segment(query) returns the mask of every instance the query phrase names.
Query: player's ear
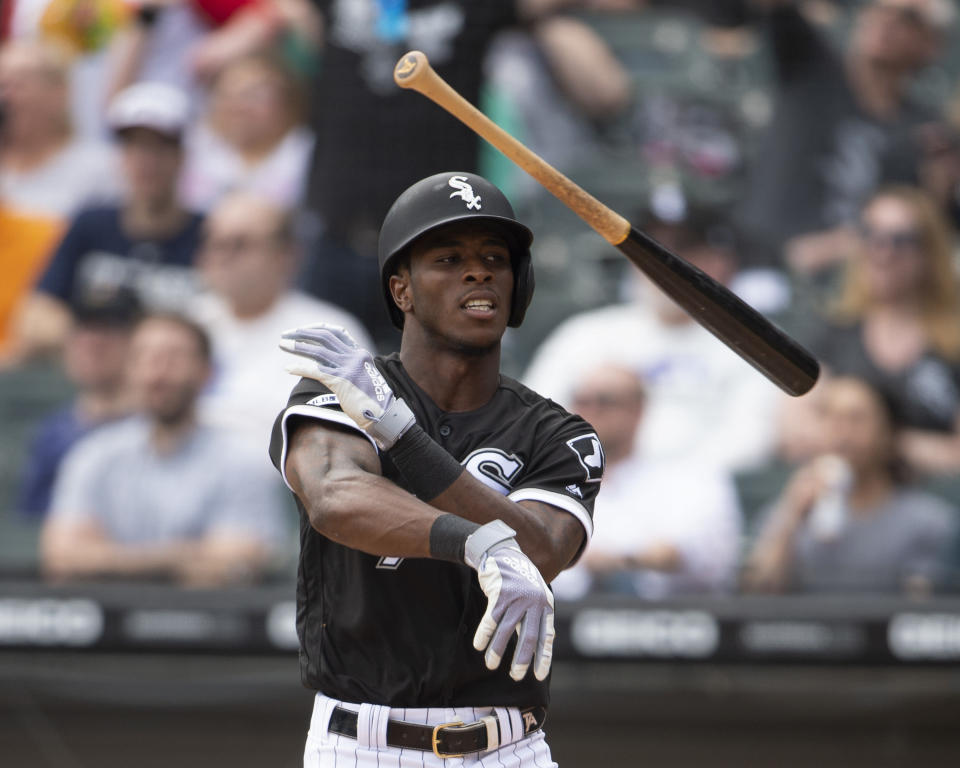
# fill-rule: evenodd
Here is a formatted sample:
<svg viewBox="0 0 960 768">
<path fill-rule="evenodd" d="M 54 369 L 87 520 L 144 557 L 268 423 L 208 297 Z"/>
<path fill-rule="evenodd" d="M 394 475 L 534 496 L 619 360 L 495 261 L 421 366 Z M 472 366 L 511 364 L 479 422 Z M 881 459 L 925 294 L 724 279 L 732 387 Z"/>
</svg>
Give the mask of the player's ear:
<svg viewBox="0 0 960 768">
<path fill-rule="evenodd" d="M 402 266 L 389 279 L 389 289 L 393 300 L 401 312 L 407 312 L 411 310 L 413 306 L 412 297 L 410 289 L 410 273 L 409 268 Z"/>
</svg>

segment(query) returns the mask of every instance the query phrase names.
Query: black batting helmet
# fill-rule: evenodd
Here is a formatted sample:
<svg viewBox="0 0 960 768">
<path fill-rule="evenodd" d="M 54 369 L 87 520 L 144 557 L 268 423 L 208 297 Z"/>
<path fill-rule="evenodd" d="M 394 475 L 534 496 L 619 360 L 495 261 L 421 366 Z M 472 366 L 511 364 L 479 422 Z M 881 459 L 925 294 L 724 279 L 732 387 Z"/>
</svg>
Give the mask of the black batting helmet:
<svg viewBox="0 0 960 768">
<path fill-rule="evenodd" d="M 379 237 L 378 252 L 381 284 L 390 317 L 396 328 L 403 329 L 404 316 L 393 300 L 389 287 L 389 279 L 396 269 L 396 258 L 419 237 L 440 226 L 457 221 L 488 221 L 498 226 L 508 243 L 512 259 L 514 286 L 508 323 L 512 328 L 521 325 L 534 290 L 534 278 L 530 250 L 533 233 L 517 220 L 509 201 L 499 189 L 481 176 L 465 172 L 445 172 L 428 177 L 412 185 L 397 198 L 384 218 Z"/>
</svg>

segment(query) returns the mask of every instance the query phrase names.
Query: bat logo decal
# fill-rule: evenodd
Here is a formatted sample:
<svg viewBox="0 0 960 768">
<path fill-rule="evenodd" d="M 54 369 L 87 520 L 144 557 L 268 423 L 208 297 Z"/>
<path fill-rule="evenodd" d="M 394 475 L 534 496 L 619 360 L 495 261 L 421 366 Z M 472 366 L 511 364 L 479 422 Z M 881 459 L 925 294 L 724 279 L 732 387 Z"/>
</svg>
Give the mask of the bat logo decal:
<svg viewBox="0 0 960 768">
<path fill-rule="evenodd" d="M 453 176 L 448 180 L 448 185 L 457 191 L 450 194 L 450 198 L 457 197 L 461 198 L 466 204 L 468 210 L 472 209 L 477 210 L 481 210 L 481 197 L 475 194 L 472 187 L 464 176 Z"/>
<path fill-rule="evenodd" d="M 411 55 L 407 55 L 399 62 L 395 70 L 396 77 L 403 79 L 408 77 L 417 69 L 417 61 L 415 57 Z"/>
</svg>

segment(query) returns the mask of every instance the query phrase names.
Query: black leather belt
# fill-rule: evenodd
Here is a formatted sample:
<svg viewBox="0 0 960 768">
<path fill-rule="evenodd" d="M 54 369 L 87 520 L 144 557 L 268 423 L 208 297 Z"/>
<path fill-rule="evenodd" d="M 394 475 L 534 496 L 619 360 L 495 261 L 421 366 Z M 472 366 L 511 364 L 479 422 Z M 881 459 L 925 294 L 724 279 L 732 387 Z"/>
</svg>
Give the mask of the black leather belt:
<svg viewBox="0 0 960 768">
<path fill-rule="evenodd" d="M 432 752 L 439 758 L 451 758 L 485 751 L 491 747 L 488 743 L 488 726 L 485 718 L 470 723 L 454 722 L 431 726 L 390 719 L 387 726 L 387 746 Z M 336 705 L 329 720 L 327 731 L 356 740 L 358 713 Z M 525 736 L 535 732 L 543 726 L 546 716 L 546 709 L 542 707 L 533 707 L 520 710 L 520 716 Z M 498 729 L 502 735 L 498 718 L 491 715 Z"/>
</svg>

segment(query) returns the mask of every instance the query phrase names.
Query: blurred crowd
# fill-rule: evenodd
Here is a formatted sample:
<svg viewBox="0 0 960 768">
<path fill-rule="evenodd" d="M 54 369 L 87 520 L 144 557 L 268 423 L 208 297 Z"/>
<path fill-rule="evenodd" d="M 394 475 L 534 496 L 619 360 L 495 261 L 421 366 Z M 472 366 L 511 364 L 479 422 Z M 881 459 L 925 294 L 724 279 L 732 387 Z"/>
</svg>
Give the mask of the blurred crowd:
<svg viewBox="0 0 960 768">
<path fill-rule="evenodd" d="M 379 224 L 399 190 L 441 169 L 480 171 L 503 187 L 534 230 L 538 290 L 525 324 L 505 338 L 505 372 L 592 422 L 604 447 L 608 468 L 595 507 L 595 534 L 583 557 L 553 584 L 561 599 L 613 593 L 649 600 L 747 592 L 873 592 L 919 594 L 960 589 L 960 21 L 951 0 L 6 0 L 0 3 L 0 408 L 7 423 L 0 426 L 0 572 L 11 547 L 33 542 L 34 571 L 49 579 L 151 577 L 200 587 L 290 577 L 296 543 L 294 508 L 266 453 L 270 428 L 293 384 L 276 341 L 287 328 L 325 320 L 345 327 L 363 346 L 386 354 L 399 346 L 378 289 L 376 247 Z M 393 64 L 408 49 L 422 49 L 443 78 L 545 157 L 686 260 L 738 293 L 809 348 L 823 364 L 820 383 L 804 398 L 788 398 L 707 332 L 581 223 L 573 223 L 536 185 L 482 147 L 471 133 L 425 99 L 393 86 Z M 29 395 L 52 377 L 64 383 L 39 409 Z"/>
</svg>

